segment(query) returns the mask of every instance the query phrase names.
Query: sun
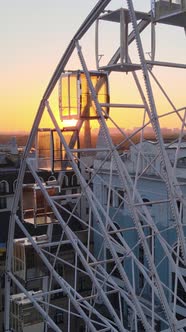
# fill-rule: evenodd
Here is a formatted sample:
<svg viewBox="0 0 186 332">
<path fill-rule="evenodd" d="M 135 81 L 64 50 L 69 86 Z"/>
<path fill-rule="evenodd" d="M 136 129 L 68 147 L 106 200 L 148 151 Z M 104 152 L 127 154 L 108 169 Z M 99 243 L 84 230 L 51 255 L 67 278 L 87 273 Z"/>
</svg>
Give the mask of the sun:
<svg viewBox="0 0 186 332">
<path fill-rule="evenodd" d="M 75 127 L 77 123 L 77 119 L 67 119 L 63 120 L 63 127 Z"/>
</svg>

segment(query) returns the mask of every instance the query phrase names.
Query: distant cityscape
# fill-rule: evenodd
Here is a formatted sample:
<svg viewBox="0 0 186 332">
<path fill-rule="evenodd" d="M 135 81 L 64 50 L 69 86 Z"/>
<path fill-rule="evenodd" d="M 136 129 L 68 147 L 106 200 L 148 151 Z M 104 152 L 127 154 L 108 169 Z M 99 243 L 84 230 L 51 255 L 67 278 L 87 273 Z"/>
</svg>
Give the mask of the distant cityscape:
<svg viewBox="0 0 186 332">
<path fill-rule="evenodd" d="M 12 137 L 16 137 L 17 144 L 20 148 L 20 146 L 24 146 L 26 145 L 29 134 L 30 133 L 24 132 L 9 132 L 7 133 L 5 132 L 0 135 L 0 144 L 6 144 L 10 141 Z M 171 140 L 176 138 L 179 136 L 180 130 L 179 128 L 170 128 L 163 127 L 161 130 L 163 134 L 164 139 L 167 140 Z M 135 127 L 131 129 L 124 128 L 120 128 L 128 135 L 134 133 L 133 139 L 136 143 L 139 139 L 139 137 L 138 130 L 141 128 L 137 127 Z M 144 128 L 144 138 L 147 140 L 154 140 L 155 138 L 153 128 L 148 126 Z M 119 134 L 117 129 L 113 128 L 110 128 L 110 133 L 113 140 L 114 144 L 116 144 L 120 142 L 121 135 Z M 94 128 L 91 132 L 91 137 L 93 147 L 98 134 L 98 129 Z M 183 131 L 184 136 L 186 135 L 186 130 Z M 183 137 L 182 137 L 183 140 L 185 138 Z"/>
</svg>

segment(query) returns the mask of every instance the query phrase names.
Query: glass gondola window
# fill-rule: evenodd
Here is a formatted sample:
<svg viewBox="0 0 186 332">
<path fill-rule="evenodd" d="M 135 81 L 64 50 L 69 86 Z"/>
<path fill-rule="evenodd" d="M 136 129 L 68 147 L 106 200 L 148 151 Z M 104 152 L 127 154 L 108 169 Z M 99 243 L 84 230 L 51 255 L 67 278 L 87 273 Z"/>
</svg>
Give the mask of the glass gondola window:
<svg viewBox="0 0 186 332">
<path fill-rule="evenodd" d="M 37 140 L 36 142 L 38 151 L 37 156 L 38 168 L 41 169 L 49 170 L 53 172 L 61 170 L 65 168 L 71 168 L 67 154 L 63 144 L 61 142 L 59 134 L 56 130 L 45 129 L 43 130 L 38 130 L 37 136 Z M 77 130 L 73 128 L 69 129 L 66 128 L 61 130 L 61 132 L 68 146 L 70 143 L 71 139 L 75 140 L 74 149 L 76 149 L 79 147 L 79 143 L 78 134 Z M 76 152 L 75 157 L 78 156 Z"/>
<path fill-rule="evenodd" d="M 59 82 L 59 108 L 61 120 L 69 119 L 90 118 L 98 118 L 95 106 L 91 95 L 86 77 L 84 73 L 80 71 L 73 72 L 68 72 L 61 75 Z M 96 91 L 96 93 L 99 103 L 109 103 L 109 98 L 108 77 L 106 73 L 101 72 L 89 72 L 92 83 Z M 104 111 L 107 113 L 108 111 L 108 106 L 103 106 Z"/>
<path fill-rule="evenodd" d="M 97 117 L 96 109 L 92 98 L 89 89 L 87 81 L 85 76 L 82 72 L 81 75 L 81 88 L 82 92 L 80 102 L 81 100 L 81 108 L 80 106 L 81 117 Z M 97 97 L 99 103 L 108 103 L 109 101 L 107 74 L 96 73 L 90 73 L 92 83 L 95 89 Z M 108 108 L 107 107 L 103 107 L 104 112 L 108 112 Z"/>
<path fill-rule="evenodd" d="M 50 130 L 46 131 L 38 131 L 37 140 L 37 144 L 38 148 L 37 152 L 38 162 L 38 167 L 42 169 L 50 169 L 51 167 L 50 147 L 51 141 L 51 137 Z"/>
<path fill-rule="evenodd" d="M 52 137 L 53 149 L 51 149 L 51 156 L 53 167 L 52 165 L 53 170 L 58 170 L 62 169 L 62 146 L 58 133 L 55 131 L 52 132 Z"/>
<path fill-rule="evenodd" d="M 70 119 L 71 118 L 75 119 L 75 118 L 79 117 L 79 109 L 78 105 L 79 101 L 78 90 L 79 89 L 77 77 L 77 73 L 75 72 L 73 73 L 68 73 L 62 74 L 59 83 L 59 107 L 62 120 L 64 118 Z"/>
</svg>

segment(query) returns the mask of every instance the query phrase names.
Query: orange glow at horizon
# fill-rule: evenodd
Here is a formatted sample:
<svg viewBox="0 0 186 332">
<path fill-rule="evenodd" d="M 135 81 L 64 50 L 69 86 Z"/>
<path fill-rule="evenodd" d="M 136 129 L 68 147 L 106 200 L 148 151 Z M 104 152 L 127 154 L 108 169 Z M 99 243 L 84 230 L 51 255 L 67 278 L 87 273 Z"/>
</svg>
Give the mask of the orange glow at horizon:
<svg viewBox="0 0 186 332">
<path fill-rule="evenodd" d="M 1 112 L 0 133 L 7 132 L 25 132 L 29 133 L 32 127 L 44 92 L 62 56 L 77 30 L 92 9 L 93 5 L 92 1 L 80 1 L 83 5 L 71 0 L 67 2 L 63 1 L 47 2 L 46 6 L 42 6 L 42 1 L 37 2 L 37 11 L 33 1 L 28 2 L 22 1 L 22 6 L 17 6 L 15 0 L 10 7 L 7 1 L 2 2 L 2 9 L 6 14 L 2 16 L 1 79 L 1 91 L 0 108 Z M 185 57 L 184 28 L 163 24 L 156 24 L 156 61 L 185 63 Z M 185 90 L 185 69 L 153 66 L 153 72 L 177 110 L 186 105 Z M 142 100 L 131 73 L 124 73 L 112 72 L 109 76 L 110 103 L 142 104 Z M 101 67 L 108 63 L 119 46 L 120 41 L 118 24 L 114 24 L 104 21 L 100 21 L 99 38 L 99 53 L 104 55 L 100 60 Z M 144 109 L 118 109 L 111 108 L 110 115 L 119 127 L 129 129 L 140 126 L 143 120 Z M 96 70 L 95 51 L 95 32 L 92 26 L 80 40 L 80 45 L 89 71 Z M 61 122 L 58 103 L 58 87 L 56 92 L 52 92 L 49 102 L 59 127 L 77 126 L 73 120 L 68 123 Z M 160 95 L 160 91 L 150 76 L 153 92 L 158 115 L 164 114 L 171 111 L 165 100 Z M 175 128 L 181 128 L 182 122 L 176 114 L 169 116 L 165 116 L 160 119 L 160 127 Z M 83 69 L 75 49 L 64 68 L 65 72 Z M 150 24 L 140 35 L 145 57 L 148 58 L 147 54 L 151 48 L 150 38 L 151 34 Z M 139 59 L 135 43 L 129 46 L 131 61 L 138 63 Z M 149 7 L 145 1 L 134 0 L 135 8 L 148 13 Z M 46 116 L 46 122 L 42 121 L 38 127 L 53 127 L 52 121 Z M 142 90 L 146 92 L 141 71 L 136 72 L 140 82 Z M 90 122 L 90 129 L 99 128 L 99 122 Z M 113 127 L 112 121 L 107 120 L 108 127 Z M 9 16 L 9 24 L 6 23 Z M 180 113 L 184 117 L 184 111 Z"/>
<path fill-rule="evenodd" d="M 9 94 L 8 85 L 5 81 L 3 86 L 7 86 L 6 93 L 2 99 L 1 97 L 1 115 L 0 132 L 29 132 L 31 129 L 34 121 L 44 88 L 44 83 L 35 82 L 35 77 L 31 79 L 25 78 L 24 81 L 24 86 L 23 88 L 21 82 L 17 83 L 16 88 L 12 92 L 11 99 Z M 179 72 L 172 72 L 172 75 L 160 68 L 157 72 L 158 79 L 160 81 L 176 107 L 179 108 L 185 105 L 184 80 L 185 79 L 184 75 Z M 119 80 L 115 77 L 111 86 L 112 94 L 112 98 L 111 102 L 116 103 L 122 103 L 124 100 L 127 103 L 141 103 L 138 91 L 134 87 L 128 79 L 129 75 L 125 79 Z M 141 123 L 142 119 L 143 110 L 131 110 L 126 109 L 122 110 L 118 109 L 113 109 L 109 111 L 111 116 L 121 128 L 131 129 Z M 52 110 L 57 118 L 60 127 L 71 126 L 76 126 L 78 120 L 72 119 L 61 121 L 58 106 L 58 91 L 54 91 L 49 100 Z M 160 121 L 161 127 L 174 128 L 181 128 L 181 122 L 177 115 L 163 117 Z M 156 103 L 158 115 L 165 114 L 171 110 L 166 101 L 160 95 L 156 88 L 152 89 L 156 94 Z M 91 129 L 98 128 L 99 126 L 98 121 L 92 122 L 90 124 Z M 48 127 L 48 119 L 43 127 Z M 27 89 L 29 85 L 32 89 Z M 21 92 L 17 93 L 19 88 Z"/>
</svg>

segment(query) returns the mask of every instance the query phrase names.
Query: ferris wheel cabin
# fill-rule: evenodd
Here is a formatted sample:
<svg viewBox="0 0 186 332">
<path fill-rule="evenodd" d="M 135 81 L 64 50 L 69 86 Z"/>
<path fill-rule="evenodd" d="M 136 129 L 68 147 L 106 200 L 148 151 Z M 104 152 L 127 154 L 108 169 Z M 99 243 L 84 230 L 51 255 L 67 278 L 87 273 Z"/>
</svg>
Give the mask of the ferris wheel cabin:
<svg viewBox="0 0 186 332">
<path fill-rule="evenodd" d="M 186 25 L 186 0 L 161 0 L 155 2 L 155 21 L 162 23 L 176 26 L 185 27 Z"/>
<path fill-rule="evenodd" d="M 60 116 L 62 121 L 68 119 L 97 119 L 98 117 L 94 103 L 91 95 L 86 77 L 84 71 L 77 71 L 67 72 L 62 74 L 59 81 L 59 106 Z M 109 103 L 109 94 L 108 77 L 107 73 L 103 72 L 98 72 L 94 71 L 89 73 L 92 83 L 96 91 L 98 101 L 103 107 L 104 112 L 108 114 L 108 105 L 106 108 L 105 105 Z"/>
<path fill-rule="evenodd" d="M 32 302 L 26 297 L 24 293 L 20 293 L 11 296 L 11 309 L 10 313 L 11 327 L 11 331 L 18 332 L 32 332 L 33 330 L 36 332 L 40 332 L 44 330 L 44 323 L 42 317 L 37 311 Z M 42 300 L 42 292 L 40 291 L 37 292 L 31 291 L 28 293 L 33 296 L 36 296 Z"/>
</svg>

